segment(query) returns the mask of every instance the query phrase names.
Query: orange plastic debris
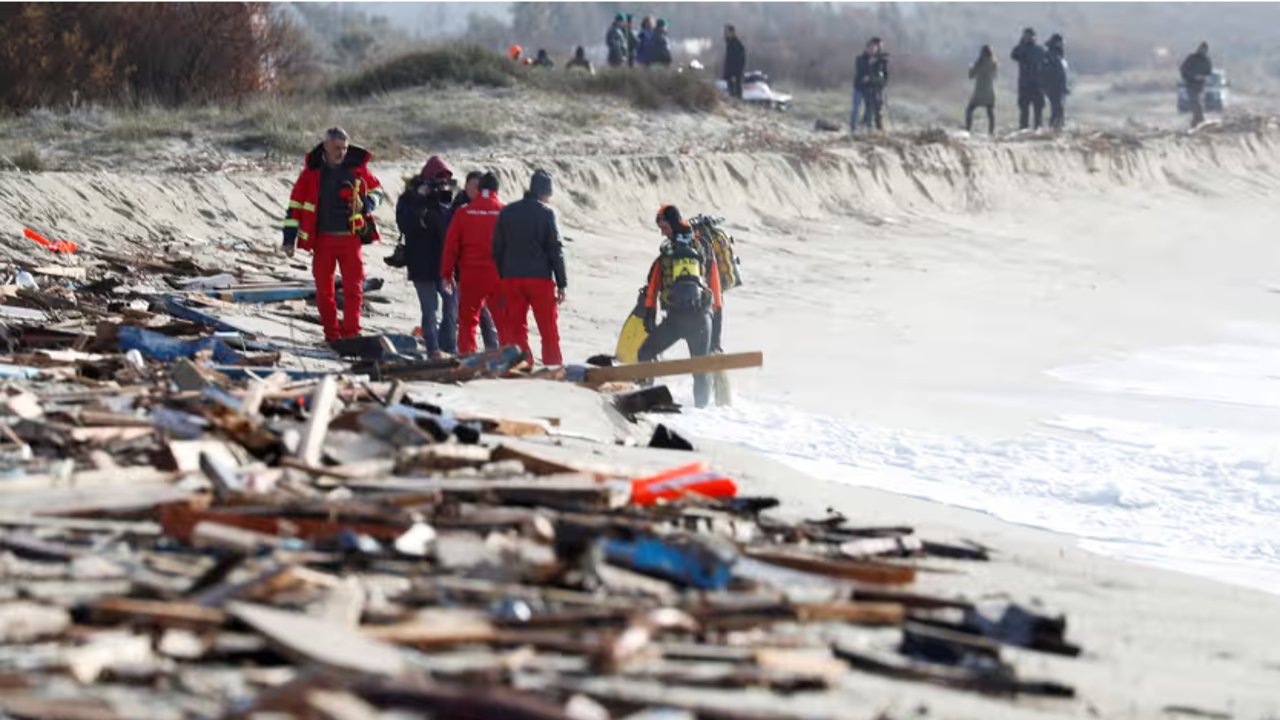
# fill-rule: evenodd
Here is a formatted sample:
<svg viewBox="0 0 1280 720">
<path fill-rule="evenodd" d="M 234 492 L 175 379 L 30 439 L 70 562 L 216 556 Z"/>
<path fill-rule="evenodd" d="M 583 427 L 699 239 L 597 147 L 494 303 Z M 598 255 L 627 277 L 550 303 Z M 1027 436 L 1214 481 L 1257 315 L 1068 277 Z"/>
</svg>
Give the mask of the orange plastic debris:
<svg viewBox="0 0 1280 720">
<path fill-rule="evenodd" d="M 73 253 L 78 250 L 78 246 L 74 243 L 63 240 L 52 242 L 34 230 L 24 227 L 24 235 L 28 238 L 54 252 L 67 253 Z"/>
<path fill-rule="evenodd" d="M 708 471 L 707 465 L 701 461 L 671 469 L 650 477 L 631 480 L 632 504 L 647 506 L 662 501 L 670 501 L 690 493 L 712 498 L 728 498 L 737 496 L 737 487 L 734 481 L 717 473 Z"/>
</svg>

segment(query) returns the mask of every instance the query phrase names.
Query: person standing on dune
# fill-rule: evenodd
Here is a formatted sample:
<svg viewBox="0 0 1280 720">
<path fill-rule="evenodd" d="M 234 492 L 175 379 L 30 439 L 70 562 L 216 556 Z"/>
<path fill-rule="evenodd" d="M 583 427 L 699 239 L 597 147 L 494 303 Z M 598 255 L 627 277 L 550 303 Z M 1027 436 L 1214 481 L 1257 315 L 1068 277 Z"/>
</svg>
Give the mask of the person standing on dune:
<svg viewBox="0 0 1280 720">
<path fill-rule="evenodd" d="M 873 127 L 877 130 L 883 130 L 883 108 L 886 89 L 889 78 L 888 71 L 888 55 L 884 52 L 880 38 L 874 36 L 868 43 L 864 52 L 857 59 L 855 66 L 855 124 L 856 122 L 856 96 L 860 95 L 865 108 L 865 113 L 862 120 L 863 125 L 869 130 Z"/>
<path fill-rule="evenodd" d="M 1191 127 L 1194 129 L 1205 121 L 1204 112 L 1203 97 L 1208 80 L 1213 71 L 1212 62 L 1208 55 L 1209 49 L 1207 42 L 1202 42 L 1194 53 L 1188 56 L 1181 65 L 1180 71 L 1187 93 L 1192 113 Z"/>
<path fill-rule="evenodd" d="M 1037 131 L 1042 124 L 1045 99 L 1041 79 L 1042 70 L 1045 60 L 1045 51 L 1036 41 L 1036 34 L 1034 28 L 1026 28 L 1019 43 L 1012 51 L 1011 57 L 1019 66 L 1018 89 L 1019 123 L 1020 130 L 1029 129 L 1032 109 L 1034 111 L 1034 127 Z"/>
<path fill-rule="evenodd" d="M 625 27 L 625 14 L 619 13 L 615 17 L 613 22 L 606 32 L 607 63 L 611 67 L 621 67 L 626 63 L 627 43 Z"/>
<path fill-rule="evenodd" d="M 728 91 L 731 97 L 741 100 L 743 96 L 743 82 L 746 64 L 746 51 L 744 45 L 736 33 L 736 28 L 731 24 L 725 26 L 724 33 L 726 44 L 726 50 L 723 71 L 723 78 L 726 83 Z"/>
<path fill-rule="evenodd" d="M 1055 33 L 1046 44 L 1046 53 L 1041 78 L 1041 83 L 1050 106 L 1050 116 L 1049 125 L 1056 131 L 1062 131 L 1065 120 L 1065 100 L 1070 91 L 1068 69 L 1065 53 L 1063 36 Z"/>
<path fill-rule="evenodd" d="M 993 50 L 990 45 L 984 45 L 980 51 L 979 57 L 969 71 L 969 77 L 974 80 L 974 88 L 965 115 L 965 123 L 966 131 L 972 131 L 973 114 L 976 108 L 985 108 L 988 119 L 988 135 L 994 135 L 995 123 L 994 107 L 995 103 L 995 90 L 994 85 L 998 70 L 997 62 Z"/>
<path fill-rule="evenodd" d="M 303 169 L 294 185 L 283 225 L 283 252 L 291 258 L 296 247 L 313 252 L 312 271 L 316 286 L 316 304 L 323 325 L 325 339 L 330 341 L 360 335 L 365 273 L 361 247 L 381 239 L 372 214 L 383 198 L 380 181 L 367 169 L 372 156 L 367 150 L 350 144 L 350 135 L 340 127 L 327 130 L 322 142 L 306 155 Z M 335 270 L 341 272 L 344 288 L 344 309 L 340 326 L 336 304 Z"/>
</svg>

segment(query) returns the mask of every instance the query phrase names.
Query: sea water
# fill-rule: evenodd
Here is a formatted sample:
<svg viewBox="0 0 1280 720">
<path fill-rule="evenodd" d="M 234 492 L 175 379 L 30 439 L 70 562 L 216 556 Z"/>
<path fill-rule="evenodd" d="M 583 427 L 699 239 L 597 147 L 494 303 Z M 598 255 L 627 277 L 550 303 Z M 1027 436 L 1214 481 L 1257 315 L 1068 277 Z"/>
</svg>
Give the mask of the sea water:
<svg viewBox="0 0 1280 720">
<path fill-rule="evenodd" d="M 1239 325 L 1228 343 L 1152 348 L 1083 365 L 1049 370 L 1052 380 L 1086 397 L 1085 405 L 1099 412 L 1048 413 L 1036 431 L 1001 441 L 863 425 L 790 407 L 736 398 L 734 407 L 687 412 L 673 424 L 691 434 L 740 444 L 768 454 L 811 475 L 828 480 L 858 484 L 987 512 L 1003 519 L 1077 536 L 1084 549 L 1280 593 L 1280 328 Z M 1143 398 L 1139 411 L 1116 399 Z"/>
</svg>

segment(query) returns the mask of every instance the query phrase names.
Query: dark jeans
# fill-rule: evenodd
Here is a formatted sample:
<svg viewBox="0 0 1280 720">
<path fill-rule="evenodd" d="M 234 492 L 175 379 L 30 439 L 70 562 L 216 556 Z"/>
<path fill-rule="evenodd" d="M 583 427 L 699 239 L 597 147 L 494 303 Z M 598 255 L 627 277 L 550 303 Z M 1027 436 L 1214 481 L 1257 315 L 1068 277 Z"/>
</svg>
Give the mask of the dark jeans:
<svg viewBox="0 0 1280 720">
<path fill-rule="evenodd" d="M 1064 127 L 1065 117 L 1064 107 L 1065 99 L 1065 95 L 1059 94 L 1048 94 L 1048 100 L 1050 107 L 1050 118 L 1049 123 L 1050 127 L 1056 130 L 1060 130 Z"/>
<path fill-rule="evenodd" d="M 710 354 L 712 319 L 709 312 L 697 310 L 669 312 L 661 323 L 657 325 L 642 344 L 638 352 L 638 361 L 649 362 L 681 340 L 685 340 L 691 357 L 701 357 Z M 694 378 L 695 405 L 700 408 L 707 406 L 710 400 L 711 389 L 709 376 L 705 374 L 696 374 Z"/>
<path fill-rule="evenodd" d="M 442 283 L 438 281 L 413 281 L 418 295 L 422 317 L 420 327 L 427 351 L 431 353 L 442 351 L 452 354 L 457 353 L 457 312 L 458 308 L 456 295 L 445 290 Z M 437 320 L 437 310 L 441 313 Z"/>
<path fill-rule="evenodd" d="M 981 107 L 985 108 L 988 119 L 988 134 L 994 135 L 995 122 L 994 105 L 976 105 L 971 103 L 966 107 L 965 121 L 965 125 L 967 132 L 972 130 L 973 117 L 975 109 Z"/>
<path fill-rule="evenodd" d="M 1020 88 L 1018 93 L 1019 117 L 1019 129 L 1028 129 L 1030 111 L 1034 108 L 1034 128 L 1039 129 L 1042 125 L 1045 100 L 1044 94 L 1040 87 L 1034 88 Z"/>
<path fill-rule="evenodd" d="M 457 294 L 447 292 L 439 281 L 413 281 L 418 295 L 422 316 L 420 327 L 428 352 L 433 353 L 438 350 L 452 354 L 457 354 L 458 310 Z M 499 348 L 499 340 L 492 317 L 486 307 L 481 312 L 480 325 L 481 333 L 486 350 L 493 350 Z M 437 310 L 441 314 L 437 322 Z"/>
<path fill-rule="evenodd" d="M 863 125 L 869 129 L 874 126 L 878 130 L 883 130 L 883 104 L 884 94 L 881 88 L 865 89 L 862 94 L 865 108 L 863 120 Z"/>
<path fill-rule="evenodd" d="M 1203 99 L 1204 97 L 1204 89 L 1188 86 L 1188 98 L 1192 114 L 1191 128 L 1194 128 L 1203 123 L 1205 119 Z"/>
<path fill-rule="evenodd" d="M 740 100 L 743 96 L 743 74 L 737 74 L 735 75 L 730 75 L 725 78 L 730 96 Z"/>
</svg>

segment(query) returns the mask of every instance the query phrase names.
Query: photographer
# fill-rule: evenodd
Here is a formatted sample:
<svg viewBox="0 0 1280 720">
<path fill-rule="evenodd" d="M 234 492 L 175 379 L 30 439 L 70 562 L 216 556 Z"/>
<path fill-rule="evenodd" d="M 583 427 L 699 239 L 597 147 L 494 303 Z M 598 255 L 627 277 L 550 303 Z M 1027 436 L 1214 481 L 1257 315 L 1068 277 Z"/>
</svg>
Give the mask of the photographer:
<svg viewBox="0 0 1280 720">
<path fill-rule="evenodd" d="M 858 56 L 855 67 L 855 97 L 854 118 L 856 122 L 857 104 L 856 100 L 859 96 L 865 108 L 862 124 L 870 130 L 873 123 L 876 130 L 883 130 L 883 108 L 888 77 L 888 54 L 883 50 L 880 38 L 874 36 L 868 43 L 864 52 Z"/>
<path fill-rule="evenodd" d="M 452 171 L 440 157 L 432 156 L 419 174 L 406 180 L 406 187 L 398 201 L 396 211 L 397 223 L 404 236 L 408 277 L 415 285 L 421 308 L 421 332 L 428 352 L 434 355 L 441 351 L 452 354 L 457 352 L 457 299 L 455 293 L 443 286 L 440 269 L 445 236 L 450 219 L 455 183 Z"/>
</svg>

